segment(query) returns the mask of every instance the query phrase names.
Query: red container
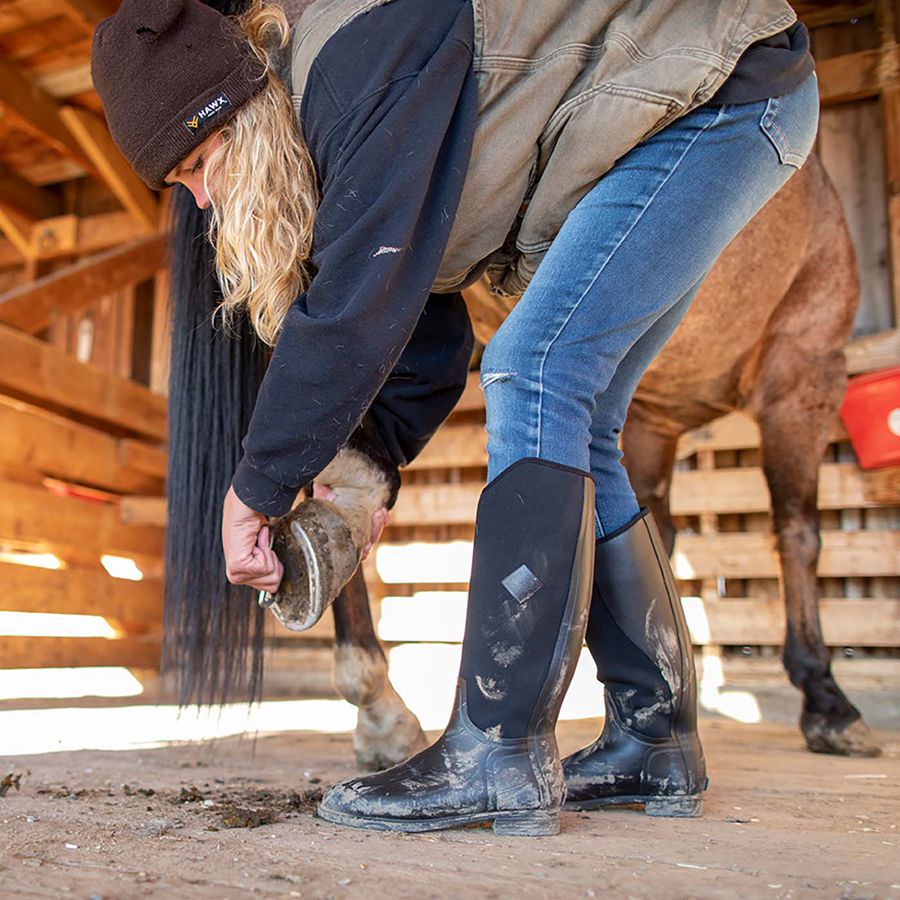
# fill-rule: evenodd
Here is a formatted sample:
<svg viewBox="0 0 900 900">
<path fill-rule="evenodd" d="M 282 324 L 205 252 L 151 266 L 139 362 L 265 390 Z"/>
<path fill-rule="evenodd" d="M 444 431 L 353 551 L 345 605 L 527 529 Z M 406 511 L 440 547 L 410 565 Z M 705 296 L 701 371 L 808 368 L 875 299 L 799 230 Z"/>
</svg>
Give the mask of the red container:
<svg viewBox="0 0 900 900">
<path fill-rule="evenodd" d="M 850 379 L 840 413 L 862 468 L 869 469 L 900 465 L 900 365 Z"/>
</svg>

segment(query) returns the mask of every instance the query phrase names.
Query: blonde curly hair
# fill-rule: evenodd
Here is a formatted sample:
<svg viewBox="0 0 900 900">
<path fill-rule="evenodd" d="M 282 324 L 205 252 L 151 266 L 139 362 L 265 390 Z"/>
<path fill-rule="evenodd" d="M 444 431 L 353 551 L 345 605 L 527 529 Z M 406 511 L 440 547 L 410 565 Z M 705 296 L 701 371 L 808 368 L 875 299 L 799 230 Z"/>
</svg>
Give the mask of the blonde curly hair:
<svg viewBox="0 0 900 900">
<path fill-rule="evenodd" d="M 224 297 L 218 311 L 227 325 L 234 313 L 245 307 L 255 332 L 268 346 L 275 343 L 288 308 L 309 283 L 307 264 L 311 251 L 314 219 L 318 201 L 317 179 L 313 163 L 299 130 L 287 89 L 275 72 L 273 47 L 280 51 L 290 41 L 290 26 L 281 8 L 256 0 L 250 9 L 235 19 L 254 52 L 265 67 L 266 87 L 242 106 L 220 132 L 223 143 L 210 154 L 204 169 L 204 181 L 211 211 L 209 238 L 215 247 L 216 269 Z"/>
</svg>

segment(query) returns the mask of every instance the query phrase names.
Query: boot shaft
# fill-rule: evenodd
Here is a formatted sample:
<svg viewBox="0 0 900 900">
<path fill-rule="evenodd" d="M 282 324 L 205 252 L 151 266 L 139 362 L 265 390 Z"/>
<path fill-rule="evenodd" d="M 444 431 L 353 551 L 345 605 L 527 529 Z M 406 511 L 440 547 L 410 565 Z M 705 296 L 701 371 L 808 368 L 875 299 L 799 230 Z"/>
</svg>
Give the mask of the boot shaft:
<svg viewBox="0 0 900 900">
<path fill-rule="evenodd" d="M 697 706 L 696 680 L 691 641 L 676 582 L 650 511 L 645 510 L 624 528 L 596 542 L 594 586 L 586 641 L 598 667 L 598 678 L 605 683 L 607 699 L 615 704 L 622 725 L 652 739 L 696 732 Z"/>
<path fill-rule="evenodd" d="M 586 473 L 542 460 L 525 459 L 514 464 L 486 487 L 479 502 L 468 606 L 460 676 L 466 681 L 469 717 L 478 728 L 505 738 L 525 737 L 538 732 L 552 732 L 566 688 L 571 680 L 586 626 L 593 570 L 593 481 Z"/>
</svg>

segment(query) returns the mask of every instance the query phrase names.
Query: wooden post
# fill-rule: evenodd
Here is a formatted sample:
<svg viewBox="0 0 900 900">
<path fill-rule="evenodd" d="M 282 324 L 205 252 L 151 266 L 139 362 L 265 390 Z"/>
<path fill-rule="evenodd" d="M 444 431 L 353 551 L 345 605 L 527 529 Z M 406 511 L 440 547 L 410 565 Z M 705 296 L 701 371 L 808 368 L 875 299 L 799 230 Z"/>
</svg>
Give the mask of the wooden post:
<svg viewBox="0 0 900 900">
<path fill-rule="evenodd" d="M 893 59 L 894 64 L 885 75 L 890 76 L 883 88 L 880 99 L 883 119 L 889 258 L 894 317 L 894 325 L 900 324 L 900 73 L 896 70 L 900 60 L 900 4 L 895 0 L 878 0 L 875 10 L 876 22 L 880 44 L 885 57 Z"/>
</svg>

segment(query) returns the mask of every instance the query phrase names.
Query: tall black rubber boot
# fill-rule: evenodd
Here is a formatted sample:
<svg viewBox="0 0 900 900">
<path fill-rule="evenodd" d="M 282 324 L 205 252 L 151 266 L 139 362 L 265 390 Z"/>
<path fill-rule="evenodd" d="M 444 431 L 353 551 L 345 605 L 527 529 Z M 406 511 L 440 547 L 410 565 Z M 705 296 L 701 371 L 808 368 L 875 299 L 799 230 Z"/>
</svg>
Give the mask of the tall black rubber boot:
<svg viewBox="0 0 900 900">
<path fill-rule="evenodd" d="M 697 692 L 691 642 L 674 576 L 651 514 L 645 508 L 634 521 L 596 543 L 593 592 L 586 640 L 605 688 L 606 720 L 600 737 L 590 746 L 565 759 L 566 807 L 583 810 L 618 804 L 642 804 L 649 816 L 702 816 L 702 795 L 707 783 L 703 751 L 697 732 Z"/>
<path fill-rule="evenodd" d="M 455 708 L 445 732 L 431 747 L 383 773 L 350 779 L 333 786 L 319 806 L 319 816 L 333 823 L 374 829 L 418 832 L 491 821 L 495 832 L 506 834 L 541 835 L 557 833 L 564 789 L 563 774 L 554 731 L 562 700 L 575 668 L 587 621 L 593 566 L 593 482 L 589 474 L 538 459 L 524 459 L 506 470 L 482 492 L 477 511 L 472 575 Z"/>
</svg>

